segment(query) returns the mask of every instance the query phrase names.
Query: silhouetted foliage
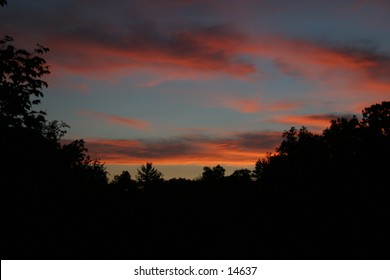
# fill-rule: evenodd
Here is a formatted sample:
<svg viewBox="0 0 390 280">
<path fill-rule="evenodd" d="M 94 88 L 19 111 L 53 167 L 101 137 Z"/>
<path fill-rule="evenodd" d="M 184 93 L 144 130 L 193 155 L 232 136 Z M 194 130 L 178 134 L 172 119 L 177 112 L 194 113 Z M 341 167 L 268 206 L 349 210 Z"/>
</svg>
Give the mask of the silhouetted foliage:
<svg viewBox="0 0 390 280">
<path fill-rule="evenodd" d="M 10 44 L 14 38 L 5 36 L 0 42 L 0 76 L 1 80 L 0 85 L 0 125 L 3 127 L 12 128 L 23 127 L 37 129 L 41 129 L 45 121 L 44 117 L 45 113 L 42 111 L 34 111 L 33 106 L 41 103 L 40 98 L 43 98 L 42 88 L 47 87 L 47 83 L 41 79 L 42 76 L 50 73 L 46 62 L 42 57 L 49 49 L 39 45 L 32 53 L 25 50 L 19 49 Z"/>
<path fill-rule="evenodd" d="M 236 170 L 228 177 L 231 179 L 236 182 L 242 183 L 243 184 L 247 184 L 251 182 L 252 178 L 251 174 L 251 170 L 247 169 L 238 169 L 240 170 Z"/>
<path fill-rule="evenodd" d="M 96 159 L 91 159 L 87 152 L 84 140 L 78 140 L 66 145 L 61 145 L 60 141 L 70 127 L 62 121 L 46 121 L 44 111 L 35 111 L 33 107 L 40 103 L 43 96 L 43 89 L 49 85 L 40 78 L 49 73 L 48 66 L 42 56 L 50 50 L 39 45 L 32 53 L 25 50 L 15 48 L 12 44 L 13 39 L 7 36 L 0 41 L 0 74 L 1 78 L 0 85 L 0 128 L 4 137 L 2 145 L 5 149 L 2 156 L 10 163 L 7 172 L 13 174 L 18 161 L 22 158 L 29 167 L 25 169 L 26 174 L 18 177 L 15 183 L 25 186 L 26 184 L 37 185 L 41 188 L 45 185 L 49 185 L 54 178 L 63 177 L 62 183 L 68 182 L 73 184 L 88 185 L 107 185 L 107 173 L 104 166 Z"/>
<path fill-rule="evenodd" d="M 267 153 L 266 157 L 258 159 L 255 164 L 255 167 L 253 171 L 252 172 L 252 177 L 254 180 L 255 181 L 260 181 L 265 171 L 265 168 L 268 166 L 271 155 L 270 153 Z"/>
<path fill-rule="evenodd" d="M 6 37 L 0 41 L 0 146 L 3 163 L 1 188 L 2 196 L 2 213 L 7 213 L 5 218 L 6 236 L 6 252 L 29 252 L 31 246 L 44 243 L 42 250 L 48 249 L 56 240 L 47 235 L 47 231 L 54 230 L 60 232 L 64 217 L 87 217 L 83 211 L 76 212 L 73 208 L 88 207 L 92 205 L 83 199 L 87 192 L 90 201 L 95 199 L 107 184 L 107 172 L 103 164 L 88 155 L 83 140 L 77 140 L 69 144 L 61 145 L 61 140 L 69 126 L 63 122 L 46 120 L 44 111 L 34 111 L 34 106 L 39 104 L 43 94 L 43 88 L 47 87 L 47 83 L 40 78 L 49 72 L 46 63 L 42 56 L 49 50 L 40 46 L 32 53 L 16 48 L 10 43 L 14 40 L 10 37 Z M 29 236 L 33 242 L 28 244 L 23 242 L 25 236 Z M 64 231 L 62 240 L 70 232 Z M 14 241 L 19 242 L 21 247 L 17 246 Z"/>
<path fill-rule="evenodd" d="M 5 0 L 0 0 L 0 6 L 2 6 L 2 7 L 6 5 L 7 5 L 7 1 Z"/>
<path fill-rule="evenodd" d="M 130 191 L 134 191 L 136 187 L 136 183 L 135 181 L 131 179 L 131 177 L 130 173 L 126 170 L 125 170 L 119 175 L 115 175 L 113 179 L 110 184 L 114 187 L 127 192 Z"/>
<path fill-rule="evenodd" d="M 46 122 L 42 129 L 42 133 L 45 138 L 55 143 L 59 143 L 61 139 L 66 133 L 70 126 L 65 123 L 61 121 L 61 122 L 60 122 L 56 120 L 52 121 Z"/>
<path fill-rule="evenodd" d="M 118 258 L 164 258 L 168 257 L 231 258 L 313 259 L 334 258 L 360 259 L 383 258 L 385 250 L 378 252 L 377 248 L 389 248 L 387 241 L 388 231 L 386 225 L 389 218 L 388 198 L 390 189 L 385 183 L 389 161 L 388 123 L 384 121 L 388 116 L 388 101 L 364 109 L 362 121 L 355 117 L 332 120 L 329 127 L 319 135 L 312 133 L 304 127 L 300 129 L 291 128 L 282 134 L 282 142 L 273 154 L 269 153 L 255 163 L 254 170 L 242 169 L 236 170 L 227 178 L 223 166 L 204 167 L 201 180 L 191 180 L 180 178 L 163 181 L 161 173 L 150 163 L 141 166 L 136 176 L 137 182 L 146 192 L 139 189 L 127 171 L 115 176 L 108 188 L 97 187 L 106 184 L 106 175 L 103 165 L 95 164 L 88 156 L 84 140 L 77 140 L 59 147 L 57 142 L 68 128 L 59 122 L 46 123 L 44 138 L 56 143 L 53 147 L 58 153 L 56 162 L 62 165 L 58 173 L 65 183 L 55 184 L 66 188 L 57 198 L 45 194 L 44 198 L 56 201 L 54 206 L 33 195 L 35 204 L 24 204 L 23 209 L 29 209 L 32 216 L 43 212 L 51 222 L 25 222 L 33 228 L 54 228 L 60 236 L 67 237 L 58 242 L 56 237 L 45 236 L 40 229 L 33 236 L 40 243 L 28 241 L 20 233 L 13 236 L 22 244 L 27 244 L 48 254 L 53 254 L 53 246 L 65 256 L 74 256 L 74 252 L 78 252 L 78 256 L 90 258 L 96 256 Z M 31 215 L 24 214 L 12 215 L 20 222 Z M 27 257 L 29 251 L 19 246 L 17 250 Z"/>
<path fill-rule="evenodd" d="M 136 180 L 140 187 L 142 188 L 146 188 L 153 185 L 157 184 L 163 181 L 163 174 L 155 168 L 153 167 L 152 163 L 146 163 L 146 165 L 141 165 L 140 169 L 137 169 Z"/>
<path fill-rule="evenodd" d="M 363 117 L 361 124 L 364 128 L 368 129 L 372 134 L 378 134 L 387 137 L 390 135 L 390 101 L 384 101 L 380 104 L 376 104 L 366 108 L 362 111 Z"/>
<path fill-rule="evenodd" d="M 225 170 L 222 166 L 218 165 L 211 168 L 207 166 L 203 167 L 202 180 L 206 182 L 213 183 L 220 182 L 224 179 L 225 175 Z"/>
<path fill-rule="evenodd" d="M 64 166 L 67 170 L 66 172 L 73 184 L 79 184 L 83 186 L 102 186 L 107 185 L 108 181 L 106 167 L 97 159 L 93 159 L 87 154 L 88 150 L 85 146 L 85 142 L 83 139 L 79 139 L 72 142 L 68 144 L 64 144 L 61 151 L 62 159 Z"/>
</svg>

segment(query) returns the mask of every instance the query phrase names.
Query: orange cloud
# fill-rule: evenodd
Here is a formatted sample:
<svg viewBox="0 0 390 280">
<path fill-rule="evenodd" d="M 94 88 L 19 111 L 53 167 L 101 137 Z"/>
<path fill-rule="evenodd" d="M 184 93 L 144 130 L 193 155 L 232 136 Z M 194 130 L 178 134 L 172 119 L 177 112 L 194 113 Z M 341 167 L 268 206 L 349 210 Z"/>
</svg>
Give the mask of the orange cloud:
<svg viewBox="0 0 390 280">
<path fill-rule="evenodd" d="M 99 112 L 82 111 L 77 114 L 82 115 L 94 118 L 101 119 L 110 123 L 124 125 L 132 127 L 139 130 L 144 130 L 149 128 L 150 127 L 150 123 L 146 121 L 136 119 L 132 118 L 126 118 L 108 114 Z"/>
<path fill-rule="evenodd" d="M 390 94 L 390 83 L 383 82 L 375 80 L 367 79 L 368 80 L 361 81 L 360 85 L 359 83 L 360 89 L 366 90 L 370 92 L 376 93 L 380 96 L 379 97 L 383 96 L 384 97 L 388 97 Z"/>
<path fill-rule="evenodd" d="M 223 94 L 216 94 L 220 96 L 217 97 L 213 103 L 213 105 L 208 104 L 204 104 L 204 106 L 209 106 L 222 107 L 226 108 L 242 113 L 249 114 L 258 112 L 263 111 L 263 112 L 268 111 L 282 111 L 296 109 L 301 105 L 297 102 L 292 102 L 294 101 L 288 102 L 262 102 L 257 98 L 249 98 L 227 97 Z"/>
<path fill-rule="evenodd" d="M 191 26 L 165 29 L 154 24 L 132 24 L 120 31 L 111 30 L 107 33 L 107 28 L 86 27 L 81 30 L 70 29 L 61 33 L 55 32 L 47 33 L 45 42 L 52 50 L 48 55 L 48 60 L 55 71 L 66 71 L 70 73 L 94 75 L 101 79 L 108 76 L 130 75 L 134 73 L 152 73 L 152 80 L 140 82 L 140 86 L 155 86 L 165 81 L 174 80 L 190 80 L 209 79 L 212 74 L 230 74 L 237 78 L 255 82 L 259 73 L 263 77 L 273 78 L 270 71 L 261 68 L 261 61 L 272 62 L 279 72 L 297 79 L 303 79 L 315 83 L 318 88 L 327 88 L 329 93 L 337 91 L 349 96 L 371 94 L 374 101 L 385 98 L 390 93 L 390 55 L 377 50 L 374 46 L 355 43 L 351 44 L 345 43 L 306 40 L 273 35 L 251 36 L 238 31 L 229 25 Z M 237 105 L 239 111 L 249 113 L 258 111 L 258 105 L 243 102 Z"/>
<path fill-rule="evenodd" d="M 349 45 L 345 44 L 326 42 L 320 42 L 298 39 L 292 39 L 279 36 L 266 36 L 262 38 L 254 38 L 248 43 L 242 45 L 242 52 L 273 61 L 278 70 L 284 74 L 296 78 L 315 82 L 322 88 L 327 87 L 330 91 L 344 91 L 344 95 L 367 94 L 371 94 L 377 98 L 382 97 L 389 93 L 390 81 L 390 54 L 382 53 L 375 48 L 371 46 L 360 44 Z"/>
<path fill-rule="evenodd" d="M 279 71 L 283 74 L 317 84 L 321 87 L 327 87 L 330 93 L 334 91 L 343 91 L 350 95 L 359 95 L 372 94 L 383 97 L 388 95 L 390 84 L 390 59 L 388 55 L 382 54 L 372 48 L 364 47 L 351 47 L 339 44 L 311 42 L 306 40 L 285 38 L 281 36 L 267 36 L 260 38 L 248 37 L 228 26 L 212 26 L 205 28 L 200 28 L 174 33 L 165 32 L 152 25 L 142 30 L 142 26 L 132 28 L 127 36 L 119 35 L 115 41 L 109 40 L 103 34 L 90 38 L 72 34 L 65 40 L 53 40 L 54 47 L 64 54 L 63 59 L 52 57 L 54 62 L 73 71 L 90 72 L 92 68 L 94 72 L 114 73 L 126 70 L 126 72 L 138 69 L 153 73 L 155 77 L 151 80 L 140 84 L 140 86 L 155 86 L 164 81 L 188 79 L 193 80 L 209 78 L 210 73 L 225 73 L 240 77 L 263 71 L 241 58 L 248 55 L 252 60 L 261 59 L 272 61 Z M 247 100 L 243 100 L 233 105 L 228 100 L 225 105 L 230 108 L 235 107 L 239 112 L 252 113 L 260 110 L 259 105 Z M 70 55 L 65 53 L 75 45 L 79 47 Z"/>
<path fill-rule="evenodd" d="M 223 100 L 221 105 L 228 108 L 235 110 L 242 113 L 254 113 L 260 111 L 261 107 L 260 103 L 258 101 L 249 99 L 230 98 L 226 98 L 228 99 Z"/>
<path fill-rule="evenodd" d="M 253 73 L 257 70 L 252 64 L 244 61 L 238 56 L 237 47 L 245 36 L 225 25 L 219 25 L 174 33 L 161 30 L 152 24 L 146 24 L 130 27 L 126 34 L 116 34 L 116 39 L 109 38 L 112 34 L 99 33 L 95 30 L 90 30 L 70 33 L 65 36 L 58 37 L 53 34 L 48 43 L 62 56 L 52 58 L 59 65 L 74 71 L 103 71 L 108 72 L 119 69 L 150 68 L 162 68 L 166 70 L 170 67 L 189 69 L 195 71 L 205 71 L 225 73 L 239 76 Z"/>
<path fill-rule="evenodd" d="M 72 5 L 66 6 L 60 5 L 63 13 L 54 15 L 38 7 L 33 14 L 26 9 L 20 9 L 16 16 L 11 13 L 5 13 L 5 30 L 26 42 L 37 41 L 46 45 L 53 50 L 48 54 L 50 63 L 55 69 L 64 68 L 72 72 L 94 75 L 100 72 L 106 74 L 122 71 L 123 75 L 129 75 L 129 71 L 144 69 L 155 72 L 158 76 L 149 83 L 145 82 L 145 86 L 153 86 L 164 80 L 167 74 L 173 79 L 183 77 L 171 75 L 175 72 L 191 72 L 190 78 L 194 78 L 203 72 L 229 74 L 240 78 L 253 75 L 262 71 L 258 58 L 274 62 L 279 71 L 287 75 L 319 81 L 341 79 L 346 83 L 336 83 L 335 87 L 343 86 L 346 91 L 351 92 L 361 91 L 361 83 L 370 84 L 363 91 L 372 90 L 374 94 L 387 94 L 390 82 L 389 55 L 381 53 L 374 46 L 358 43 L 317 41 L 271 35 L 250 35 L 239 30 L 232 25 L 210 24 L 203 16 L 209 12 L 219 16 L 224 15 L 229 17 L 218 19 L 214 22 L 222 22 L 231 17 L 232 23 L 240 15 L 260 17 L 275 12 L 291 12 L 291 8 L 296 8 L 296 4 L 287 3 L 280 5 L 265 1 L 244 1 L 246 3 L 221 5 L 211 1 L 178 1 L 155 1 L 150 5 L 146 5 L 141 1 L 132 1 L 119 7 L 111 5 L 95 5 L 97 9 L 86 17 L 69 9 Z M 389 0 L 358 0 L 340 5 L 340 9 L 357 6 L 361 9 L 372 8 L 381 19 L 388 6 Z M 187 16 L 192 16 L 195 11 L 202 15 L 197 24 L 192 23 Z M 102 21 L 100 12 L 114 14 L 115 18 Z M 79 4 L 82 12 L 88 7 L 88 2 Z M 303 9 L 308 8 L 307 3 L 302 3 L 298 6 Z M 264 29 L 259 27 L 258 34 L 264 34 Z M 324 7 L 324 12 L 331 12 L 328 8 Z M 237 27 L 244 26 L 237 22 Z M 251 111 L 255 109 L 243 109 Z"/>
<path fill-rule="evenodd" d="M 98 139 L 91 139 L 87 140 L 87 146 L 92 153 L 108 164 L 138 164 L 151 161 L 156 164 L 165 165 L 185 165 L 192 164 L 197 165 L 218 164 L 243 165 L 253 165 L 259 157 L 263 156 L 268 152 L 272 152 L 280 142 L 282 135 L 278 132 L 260 132 L 258 133 L 247 133 L 237 134 L 230 137 L 220 138 L 212 138 L 198 135 L 186 136 L 168 139 L 148 140 L 120 140 Z"/>
<path fill-rule="evenodd" d="M 155 86 L 165 81 L 188 79 L 209 79 L 211 74 L 230 74 L 240 78 L 266 72 L 266 69 L 259 68 L 254 62 L 261 60 L 271 61 L 281 73 L 296 78 L 316 82 L 321 87 L 327 87 L 329 91 L 342 90 L 348 95 L 359 93 L 364 94 L 370 93 L 376 97 L 382 97 L 389 93 L 390 83 L 390 58 L 388 54 L 381 53 L 371 46 L 355 44 L 353 45 L 288 38 L 280 36 L 272 36 L 250 37 L 227 25 L 219 25 L 189 28 L 175 32 L 167 31 L 152 24 L 130 26 L 126 32 L 109 34 L 94 30 L 73 31 L 65 36 L 50 35 L 48 44 L 57 52 L 49 59 L 55 68 L 96 75 L 101 72 L 106 75 L 122 73 L 129 75 L 132 71 L 153 73 L 154 77 L 149 81 L 141 82 L 140 86 Z M 257 104 L 244 101 L 236 105 L 239 111 L 250 114 L 260 109 Z M 227 107 L 233 107 L 227 102 Z"/>
<path fill-rule="evenodd" d="M 287 124 L 292 126 L 299 127 L 304 126 L 315 130 L 318 131 L 322 130 L 330 126 L 330 122 L 331 120 L 339 118 L 340 116 L 333 115 L 329 114 L 319 114 L 317 115 L 305 115 L 297 116 L 299 115 L 291 116 L 286 116 L 270 119 L 269 121 L 278 123 Z"/>
</svg>

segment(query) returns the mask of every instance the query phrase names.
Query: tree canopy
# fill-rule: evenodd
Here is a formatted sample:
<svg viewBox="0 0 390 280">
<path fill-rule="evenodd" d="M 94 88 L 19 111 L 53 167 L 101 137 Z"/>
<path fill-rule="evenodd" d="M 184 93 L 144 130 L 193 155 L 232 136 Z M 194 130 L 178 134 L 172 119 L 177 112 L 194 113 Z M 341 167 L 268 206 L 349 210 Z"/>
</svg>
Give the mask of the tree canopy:
<svg viewBox="0 0 390 280">
<path fill-rule="evenodd" d="M 147 187 L 151 185 L 156 184 L 162 181 L 163 179 L 163 174 L 154 167 L 153 167 L 152 163 L 146 163 L 146 165 L 141 165 L 140 169 L 137 169 L 137 171 L 136 180 L 140 187 Z"/>
<path fill-rule="evenodd" d="M 206 182 L 221 182 L 225 175 L 225 171 L 227 171 L 220 165 L 218 165 L 211 168 L 207 166 L 203 167 L 202 180 Z"/>
<path fill-rule="evenodd" d="M 15 48 L 11 43 L 14 39 L 6 35 L 0 42 L 0 111 L 0 125 L 8 127 L 21 127 L 41 129 L 45 121 L 45 112 L 41 111 L 36 111 L 32 108 L 41 102 L 43 95 L 42 89 L 48 86 L 46 82 L 40 78 L 49 73 L 49 68 L 43 56 L 49 49 L 39 45 L 33 52 Z"/>
<path fill-rule="evenodd" d="M 14 39 L 6 35 L 0 42 L 0 130 L 2 134 L 2 158 L 7 162 L 6 173 L 10 175 L 8 179 L 10 183 L 24 185 L 31 184 L 48 185 L 50 181 L 62 175 L 64 182 L 83 185 L 103 185 L 107 183 L 107 172 L 104 166 L 99 160 L 91 158 L 87 153 L 87 149 L 82 139 L 66 144 L 61 144 L 61 139 L 70 127 L 62 121 L 47 121 L 45 112 L 35 109 L 44 96 L 43 89 L 49 86 L 42 78 L 49 73 L 49 68 L 43 56 L 50 50 L 40 45 L 32 52 L 16 48 L 13 44 Z M 17 167 L 22 160 L 30 165 L 21 172 Z"/>
</svg>

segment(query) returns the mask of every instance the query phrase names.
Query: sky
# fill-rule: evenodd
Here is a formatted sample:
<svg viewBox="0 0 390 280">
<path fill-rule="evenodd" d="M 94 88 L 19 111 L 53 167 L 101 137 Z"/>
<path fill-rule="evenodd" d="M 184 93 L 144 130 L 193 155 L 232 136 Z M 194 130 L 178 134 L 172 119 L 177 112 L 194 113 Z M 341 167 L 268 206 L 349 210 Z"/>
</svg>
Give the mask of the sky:
<svg viewBox="0 0 390 280">
<path fill-rule="evenodd" d="M 51 49 L 44 57 L 50 67 L 51 74 L 43 78 L 49 83 L 40 106 L 46 112 L 48 120 L 62 120 L 71 126 L 64 140 L 85 139 L 90 155 L 102 159 L 112 177 L 124 170 L 129 170 L 133 179 L 140 165 L 150 161 L 164 173 L 166 179 L 174 177 L 194 178 L 202 174 L 202 167 L 220 164 L 226 168 L 228 174 L 239 168 L 253 169 L 256 160 L 275 149 L 282 142 L 281 133 L 292 126 L 299 127 L 303 125 L 313 132 L 321 133 L 334 118 L 361 114 L 362 108 L 390 99 L 390 0 L 303 0 L 299 1 L 277 0 L 217 1 L 207 0 L 111 0 L 56 0 L 9 0 L 7 6 L 0 9 L 0 36 L 8 35 L 13 37 L 15 46 L 33 51 L 37 43 Z"/>
</svg>

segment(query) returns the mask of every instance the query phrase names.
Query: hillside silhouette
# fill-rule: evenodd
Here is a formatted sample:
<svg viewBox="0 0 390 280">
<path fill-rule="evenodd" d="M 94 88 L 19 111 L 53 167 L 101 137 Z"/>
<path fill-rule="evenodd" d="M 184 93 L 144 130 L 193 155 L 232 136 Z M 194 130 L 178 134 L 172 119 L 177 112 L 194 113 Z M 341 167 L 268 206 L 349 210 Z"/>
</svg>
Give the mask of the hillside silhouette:
<svg viewBox="0 0 390 280">
<path fill-rule="evenodd" d="M 125 170 L 109 182 L 104 164 L 90 157 L 84 141 L 79 139 L 67 144 L 60 143 L 69 126 L 60 121 L 47 121 L 45 113 L 34 109 L 43 97 L 42 89 L 48 85 L 41 78 L 50 72 L 43 56 L 49 49 L 39 46 L 32 52 L 14 48 L 12 37 L 4 37 L 0 42 L 1 67 L 0 104 L 1 153 L 2 159 L 1 177 L 3 230 L 2 241 L 2 259 L 256 259 L 387 259 L 389 250 L 389 189 L 388 176 L 390 164 L 390 101 L 384 101 L 363 109 L 361 120 L 356 117 L 330 120 L 330 126 L 320 134 L 314 134 L 304 127 L 298 129 L 294 127 L 281 133 L 281 142 L 274 152 L 254 163 L 253 170 L 241 169 L 227 177 L 223 166 L 205 167 L 198 180 L 178 178 L 164 180 L 163 174 L 150 163 L 141 166 L 135 175 Z"/>
</svg>

